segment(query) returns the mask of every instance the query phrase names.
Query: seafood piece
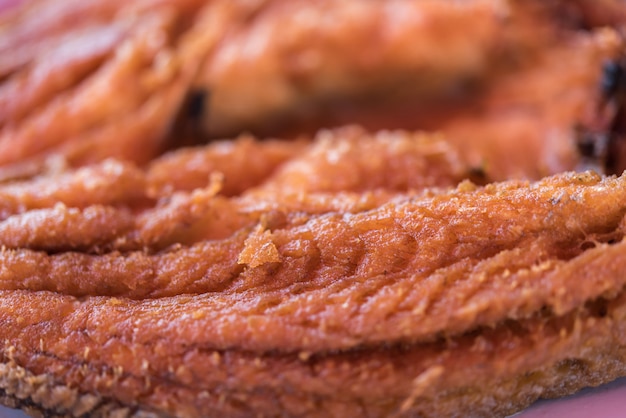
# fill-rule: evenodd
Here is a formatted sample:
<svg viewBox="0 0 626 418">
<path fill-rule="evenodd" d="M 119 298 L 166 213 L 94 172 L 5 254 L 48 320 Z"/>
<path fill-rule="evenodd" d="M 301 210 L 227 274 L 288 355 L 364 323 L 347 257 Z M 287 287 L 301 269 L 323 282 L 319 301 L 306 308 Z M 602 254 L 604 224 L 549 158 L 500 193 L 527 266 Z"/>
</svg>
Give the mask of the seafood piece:
<svg viewBox="0 0 626 418">
<path fill-rule="evenodd" d="M 4 171 L 29 174 L 41 172 L 47 157 L 64 157 L 69 165 L 80 166 L 111 157 L 145 163 L 168 148 L 176 115 L 201 64 L 220 39 L 226 28 L 236 28 L 255 7 L 241 3 L 191 1 L 175 2 L 147 0 L 121 5 L 103 1 L 91 2 L 78 6 L 71 2 L 61 5 L 51 1 L 40 5 L 28 5 L 9 14 L 0 30 L 4 34 L 0 49 L 11 52 L 1 56 L 0 71 L 6 71 L 7 78 L 0 91 L 0 164 Z M 84 17 L 76 30 L 68 28 L 69 22 Z M 23 54 L 23 64 L 10 54 Z M 37 14 L 36 25 L 32 24 L 32 14 Z M 38 14 L 41 6 L 41 21 Z"/>
<path fill-rule="evenodd" d="M 426 101 L 443 96 L 453 98 L 468 90 L 472 91 L 471 85 L 488 80 L 518 61 L 532 60 L 533 52 L 546 44 L 547 39 L 554 39 L 559 27 L 537 2 L 529 2 L 477 0 L 453 3 L 434 0 L 369 2 L 356 0 L 344 1 L 321 0 L 317 1 L 268 2 L 243 29 L 228 35 L 207 61 L 195 83 L 211 91 L 211 100 L 206 117 L 205 128 L 210 135 L 220 137 L 239 133 L 242 129 L 265 133 L 299 124 L 342 103 L 363 102 L 392 102 L 409 98 Z"/>
<path fill-rule="evenodd" d="M 625 177 L 604 179 L 593 173 L 568 173 L 533 183 L 511 182 L 478 187 L 465 183 L 449 193 L 405 199 L 361 213 L 314 215 L 298 225 L 244 229 L 224 240 L 200 242 L 151 255 L 141 252 L 92 255 L 70 252 L 52 255 L 25 249 L 2 251 L 0 319 L 4 347 L 1 385 L 6 403 L 63 415 L 86 411 L 104 416 L 114 410 L 175 416 L 245 415 L 249 413 L 325 415 L 343 413 L 381 416 L 472 412 L 476 416 L 513 413 L 542 395 L 565 395 L 585 385 L 611 380 L 625 371 L 623 364 L 624 260 Z M 610 372 L 599 370 L 611 363 Z"/>
<path fill-rule="evenodd" d="M 571 37 L 567 41 L 552 48 L 546 48 L 541 58 L 524 70 L 504 75 L 490 86 L 487 93 L 472 110 L 449 118 L 440 128 L 471 165 L 484 172 L 489 181 L 499 181 L 511 178 L 524 178 L 537 179 L 556 173 L 577 169 L 582 160 L 578 145 L 577 128 L 581 126 L 598 126 L 597 108 L 603 103 L 601 88 L 604 65 L 622 54 L 625 45 L 618 33 L 612 30 L 600 30 L 589 34 Z M 603 126 L 604 134 L 609 133 L 609 126 Z M 597 170 L 602 172 L 604 164 L 598 164 Z"/>
<path fill-rule="evenodd" d="M 161 249 L 174 244 L 188 244 L 200 240 L 226 238 L 240 229 L 252 226 L 262 218 L 279 222 L 302 220 L 304 215 L 337 211 L 354 212 L 372 209 L 385 202 L 422 193 L 436 193 L 424 189 L 452 187 L 467 177 L 468 171 L 455 151 L 442 137 L 397 131 L 370 135 L 358 128 L 351 127 L 322 133 L 311 141 L 261 141 L 245 136 L 231 142 L 214 142 L 206 146 L 182 149 L 164 155 L 143 169 L 132 164 L 111 159 L 76 170 L 57 167 L 58 172 L 28 180 L 8 182 L 0 186 L 0 244 L 8 248 L 27 248 L 52 251 L 69 250 L 140 249 Z M 111 222 L 109 231 L 97 231 L 106 222 Z M 255 162 L 248 163 L 251 154 L 255 156 Z"/>
</svg>

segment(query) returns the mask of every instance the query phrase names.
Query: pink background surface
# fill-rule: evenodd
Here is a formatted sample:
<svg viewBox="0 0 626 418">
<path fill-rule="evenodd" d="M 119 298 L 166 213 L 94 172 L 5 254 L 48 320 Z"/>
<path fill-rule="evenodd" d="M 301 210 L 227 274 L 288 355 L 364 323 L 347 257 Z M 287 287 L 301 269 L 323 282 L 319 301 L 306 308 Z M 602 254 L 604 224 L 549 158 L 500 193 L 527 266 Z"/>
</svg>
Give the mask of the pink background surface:
<svg viewBox="0 0 626 418">
<path fill-rule="evenodd" d="M 18 5 L 23 0 L 0 0 L 0 13 L 14 7 Z"/>
<path fill-rule="evenodd" d="M 514 416 L 516 418 L 588 418 L 592 417 L 613 418 L 622 418 L 626 417 L 626 378 L 622 378 L 612 383 L 596 388 L 583 390 L 578 394 L 561 400 L 551 401 L 541 401 L 536 404 L 527 410 Z"/>
</svg>

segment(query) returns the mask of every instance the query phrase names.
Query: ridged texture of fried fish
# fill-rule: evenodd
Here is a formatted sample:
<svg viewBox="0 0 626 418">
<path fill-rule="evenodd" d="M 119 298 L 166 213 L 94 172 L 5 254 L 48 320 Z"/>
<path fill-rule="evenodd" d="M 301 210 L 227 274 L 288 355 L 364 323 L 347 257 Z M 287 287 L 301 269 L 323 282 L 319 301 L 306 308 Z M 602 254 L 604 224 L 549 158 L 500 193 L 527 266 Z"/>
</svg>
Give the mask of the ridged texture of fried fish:
<svg viewBox="0 0 626 418">
<path fill-rule="evenodd" d="M 601 382 L 615 377 L 611 373 L 600 376 L 596 365 L 623 361 L 616 346 L 605 343 L 622 337 L 617 332 L 623 297 L 625 191 L 624 178 L 604 178 L 592 173 L 568 173 L 534 183 L 510 182 L 479 187 L 467 182 L 452 190 L 401 198 L 355 213 L 302 213 L 297 221 L 260 219 L 222 239 L 180 244 L 165 250 L 89 253 L 73 251 L 50 254 L 26 248 L 3 250 L 0 307 L 6 360 L 82 394 L 98 394 L 108 406 L 181 416 L 244 415 L 253 409 L 268 414 L 314 414 L 365 413 L 376 415 L 460 412 L 453 408 L 473 402 L 475 415 L 514 410 L 551 391 L 551 377 L 565 379 L 573 391 L 585 382 Z M 519 393 L 494 407 L 486 406 L 494 400 L 519 389 Z M 494 391 L 482 391 L 469 376 L 477 376 Z M 582 377 L 579 383 L 569 382 L 568 376 Z M 369 384 L 376 375 L 376 391 Z"/>
</svg>

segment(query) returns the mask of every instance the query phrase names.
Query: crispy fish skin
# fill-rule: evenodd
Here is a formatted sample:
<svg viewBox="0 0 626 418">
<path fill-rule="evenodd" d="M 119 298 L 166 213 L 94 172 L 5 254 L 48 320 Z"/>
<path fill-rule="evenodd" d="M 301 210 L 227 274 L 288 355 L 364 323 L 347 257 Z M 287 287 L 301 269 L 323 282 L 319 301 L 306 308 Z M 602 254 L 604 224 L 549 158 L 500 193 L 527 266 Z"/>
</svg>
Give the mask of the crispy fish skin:
<svg viewBox="0 0 626 418">
<path fill-rule="evenodd" d="M 341 6 L 332 2 L 269 2 L 246 28 L 226 39 L 207 62 L 196 83 L 213 91 L 204 129 L 212 136 L 235 135 L 245 129 L 271 135 L 337 126 L 356 122 L 377 130 L 391 128 L 441 130 L 450 129 L 457 144 L 465 145 L 476 166 L 490 172 L 489 181 L 501 181 L 511 177 L 535 179 L 576 168 L 579 159 L 572 127 L 585 123 L 587 103 L 597 103 L 597 86 L 603 63 L 619 54 L 608 45 L 588 45 L 601 42 L 594 33 L 591 41 L 579 40 L 607 25 L 620 26 L 618 17 L 625 7 L 621 1 L 612 1 L 608 12 L 591 0 L 546 2 L 521 1 L 445 3 L 436 1 L 371 3 L 358 1 L 342 2 Z M 526 93 L 512 92 L 510 87 L 516 80 L 520 90 L 529 89 Z M 544 91 L 543 102 L 530 95 L 537 91 Z M 430 110 L 432 102 L 439 103 L 443 111 Z M 248 68 L 253 66 L 256 70 L 252 77 Z M 439 48 L 448 52 L 443 58 Z M 525 149 L 518 144 L 531 144 Z"/>
<path fill-rule="evenodd" d="M 130 212 L 102 206 L 91 206 L 83 210 L 75 208 L 69 208 L 62 204 L 57 204 L 53 208 L 34 210 L 8 218 L 0 223 L 0 245 L 10 248 L 31 248 L 50 251 L 59 251 L 76 249 L 93 248 L 109 242 L 116 237 L 131 229 L 134 223 Z M 37 228 L 32 227 L 37 224 Z"/>
<path fill-rule="evenodd" d="M 0 91 L 0 121 L 6 121 L 0 133 L 0 165 L 12 165 L 34 156 L 59 151 L 79 166 L 111 156 L 145 163 L 164 150 L 167 132 L 192 82 L 210 93 L 209 111 L 202 120 L 209 135 L 237 134 L 258 124 L 272 123 L 272 115 L 300 107 L 305 114 L 327 100 L 364 100 L 373 95 L 423 97 L 454 96 L 456 90 L 475 90 L 462 87 L 470 80 L 486 80 L 517 67 L 516 62 L 534 63 L 537 53 L 545 46 L 536 39 L 548 39 L 550 45 L 566 35 L 560 32 L 571 25 L 553 17 L 539 1 L 476 0 L 454 4 L 434 0 L 377 2 L 350 1 L 338 3 L 330 1 L 298 2 L 263 1 L 247 2 L 140 0 L 116 8 L 101 0 L 85 5 L 73 1 L 61 6 L 44 0 L 40 25 L 31 22 L 35 6 L 14 15 L 0 29 L 6 35 L 0 45 L 0 51 L 25 51 L 23 68 L 8 65 L 17 60 L 7 58 L 6 72 L 15 71 Z M 103 36 L 101 48 L 64 54 L 65 40 L 79 33 L 93 31 L 96 40 L 104 24 L 113 32 Z M 36 60 L 37 50 L 49 50 L 53 59 Z M 64 34 L 68 22 L 78 19 L 82 24 Z M 40 83 L 41 73 L 54 82 Z M 112 86 L 120 94 L 108 95 L 108 87 Z M 188 69 L 188 73 L 178 74 L 176 67 Z M 255 67 L 255 77 L 248 76 L 250 67 Z M 42 39 L 51 39 L 51 44 L 40 44 Z M 119 45 L 111 44 L 121 37 Z"/>
<path fill-rule="evenodd" d="M 289 119 L 281 116 L 289 112 L 293 118 L 333 101 L 414 95 L 428 97 L 450 94 L 470 81 L 493 75 L 494 68 L 509 59 L 508 53 L 519 59 L 537 46 L 538 33 L 551 37 L 557 26 L 539 12 L 532 13 L 537 3 L 508 1 L 472 1 L 452 4 L 438 1 L 336 2 L 323 0 L 311 2 L 268 2 L 246 28 L 228 38 L 208 61 L 200 74 L 197 83 L 212 88 L 212 102 L 206 120 L 206 130 L 216 137 L 237 134 L 242 129 L 265 129 Z M 251 65 L 255 68 L 254 77 L 249 76 Z M 533 32 L 527 30 L 532 20 Z"/>
<path fill-rule="evenodd" d="M 621 0 L 540 2 L 511 0 L 347 2 L 142 0 L 124 5 L 105 1 L 60 3 L 45 0 L 39 28 L 28 16 L 35 8 L 19 9 L 14 20 L 0 21 L 0 69 L 6 88 L 0 91 L 0 201 L 0 402 L 44 416 L 194 417 L 301 416 L 375 417 L 506 416 L 542 397 L 561 396 L 626 375 L 626 177 L 567 172 L 534 182 L 519 180 L 491 183 L 492 179 L 534 178 L 575 167 L 578 157 L 571 134 L 577 123 L 592 121 L 602 100 L 601 64 L 624 52 L 618 29 L 593 29 L 597 25 L 620 25 Z M 153 159 L 167 147 L 173 122 L 194 82 L 214 91 L 210 129 L 239 130 L 241 125 L 273 124 L 273 116 L 294 105 L 297 113 L 341 97 L 357 100 L 379 98 L 379 89 L 423 97 L 446 96 L 449 87 L 481 95 L 466 107 L 433 122 L 445 135 L 393 131 L 370 134 L 357 128 L 321 132 L 313 142 L 257 142 L 247 138 L 179 151 Z M 91 52 L 76 51 L 48 66 L 37 58 L 38 51 L 51 49 L 50 57 L 60 57 L 67 22 L 83 16 L 77 31 L 122 25 Z M 65 68 L 68 78 L 38 85 L 34 79 L 42 74 L 60 75 Z M 21 102 L 10 100 L 23 86 L 31 87 Z M 58 116 L 77 115 L 70 126 L 61 126 Z M 104 90 L 112 84 L 121 93 L 114 98 Z M 459 182 L 471 173 L 483 183 Z M 60 93 L 74 109 L 56 101 Z M 103 106 L 86 101 L 93 94 Z"/>
<path fill-rule="evenodd" d="M 63 416 L 80 416 L 80 411 L 89 411 L 90 416 L 107 416 L 114 410 L 122 416 L 231 416 L 236 417 L 264 411 L 266 415 L 283 414 L 291 416 L 390 416 L 442 416 L 503 417 L 522 408 L 541 396 L 561 396 L 586 385 L 595 385 L 624 373 L 624 293 L 617 298 L 588 305 L 561 317 L 538 317 L 480 332 L 427 344 L 321 355 L 313 353 L 295 353 L 291 355 L 257 354 L 248 352 L 203 350 L 196 346 L 171 346 L 158 341 L 151 346 L 135 347 L 133 352 L 143 360 L 131 359 L 132 355 L 118 354 L 115 368 L 90 360 L 90 349 L 59 367 L 52 365 L 59 361 L 46 352 L 46 345 L 33 341 L 39 348 L 40 355 L 30 360 L 32 370 L 47 370 L 45 375 L 34 374 L 17 365 L 21 345 L 5 346 L 5 358 L 11 358 L 0 369 L 5 396 L 12 404 Z M 83 387 L 98 387 L 98 395 L 90 395 L 72 386 L 55 382 L 54 374 L 83 380 Z M 107 349 L 125 344 L 114 337 L 104 342 Z M 59 309 L 58 305 L 45 300 L 52 295 L 42 295 L 42 301 L 48 309 Z M 75 334 L 67 339 L 81 343 L 89 338 Z M 72 372 L 87 363 L 92 373 Z M 163 393 L 170 391 L 177 395 L 164 402 Z M 155 351 L 168 355 L 154 361 Z M 14 295 L 16 301 L 28 295 Z M 127 399 L 127 405 L 113 399 Z"/>
<path fill-rule="evenodd" d="M 582 159 L 577 144 L 576 127 L 588 124 L 602 100 L 599 90 L 603 65 L 620 56 L 624 46 L 620 32 L 602 27 L 601 21 L 590 20 L 588 31 L 572 30 L 572 24 L 563 23 L 556 17 L 573 7 L 573 16 L 586 9 L 599 10 L 590 1 L 574 5 L 563 2 L 545 6 L 546 12 L 534 2 L 466 3 L 462 6 L 492 12 L 459 14 L 459 19 L 472 17 L 471 29 L 484 19 L 483 29 L 493 33 L 484 39 L 474 32 L 447 30 L 448 36 L 432 44 L 445 49 L 441 42 L 453 42 L 454 33 L 474 41 L 470 49 L 482 57 L 457 63 L 455 59 L 464 55 L 451 52 L 446 57 L 454 62 L 437 66 L 437 77 L 421 75 L 425 67 L 413 68 L 409 51 L 425 52 L 418 62 L 426 66 L 439 55 L 422 51 L 414 44 L 395 49 L 393 36 L 385 37 L 385 19 L 393 17 L 375 8 L 394 8 L 393 2 L 365 5 L 361 2 L 346 3 L 345 9 L 357 8 L 363 13 L 353 25 L 370 36 L 355 36 L 356 30 L 344 22 L 341 10 L 333 10 L 339 17 L 324 27 L 306 21 L 317 22 L 316 13 L 325 13 L 324 1 L 314 5 L 290 4 L 286 11 L 270 4 L 246 29 L 251 33 L 237 33 L 209 60 L 198 82 L 212 91 L 205 129 L 212 135 L 235 134 L 246 128 L 272 134 L 286 130 L 289 121 L 302 119 L 296 131 L 356 122 L 374 130 L 400 127 L 444 132 L 446 136 L 489 181 L 501 181 L 512 178 L 537 179 L 560 172 L 578 169 Z M 428 86 L 436 86 L 432 79 L 444 78 L 443 83 L 461 83 L 469 74 L 459 67 L 470 62 L 481 62 L 484 67 L 474 77 L 489 79 L 486 83 L 475 82 L 471 88 L 448 88 L 456 93 L 446 99 L 445 88 L 435 87 L 437 100 L 422 91 L 409 93 L 412 85 L 428 79 Z M 401 84 L 402 94 L 394 95 L 386 88 L 380 98 L 350 97 L 351 88 L 360 93 L 384 85 L 384 80 L 369 80 L 366 74 L 381 75 L 395 82 L 402 79 L 393 70 L 408 72 L 414 81 Z M 402 23 L 411 22 L 411 7 L 436 14 L 445 8 L 446 24 L 456 21 L 449 3 L 424 2 L 408 5 Z M 293 9 L 306 16 L 291 29 L 298 36 L 285 36 L 286 26 L 270 24 Z M 397 33 L 423 30 L 430 35 L 438 33 L 438 29 L 407 24 L 407 28 L 398 24 Z M 309 68 L 299 69 L 294 54 L 315 57 L 317 61 Z M 502 55 L 495 61 L 508 63 L 504 69 L 490 63 L 490 47 Z M 381 49 L 379 62 L 371 63 L 366 59 L 375 47 Z M 419 45 L 428 44 L 421 35 L 407 35 L 405 39 L 422 39 Z M 284 116 L 299 106 L 303 108 L 300 115 Z M 507 25 L 518 20 L 520 27 L 518 33 Z M 253 64 L 258 70 L 253 78 L 246 74 Z M 508 41 L 514 46 L 510 56 L 505 53 Z M 386 57 L 398 50 L 404 52 L 397 57 Z M 325 88 L 328 98 L 317 97 Z M 530 41 L 542 38 L 540 47 Z M 385 65 L 385 71 L 376 70 L 376 65 Z M 500 24 L 507 28 L 504 36 Z M 424 16 L 416 12 L 418 21 Z M 581 18 L 571 17 L 581 24 Z"/>
<path fill-rule="evenodd" d="M 220 195 L 231 196 L 244 194 L 256 198 L 294 193 L 343 192 L 359 192 L 379 189 L 391 191 L 421 190 L 430 187 L 454 186 L 471 174 L 468 165 L 454 147 L 449 145 L 447 139 L 439 134 L 419 133 L 399 130 L 379 132 L 373 135 L 355 125 L 336 129 L 319 131 L 312 139 L 301 138 L 295 141 L 275 140 L 257 140 L 247 134 L 231 141 L 216 141 L 207 146 L 181 149 L 166 154 L 152 161 L 147 169 L 147 178 L 156 195 L 166 195 L 175 191 L 188 191 L 209 186 L 212 174 L 220 173 Z M 250 161 L 249 155 L 258 156 Z"/>
<path fill-rule="evenodd" d="M 168 32 L 174 23 L 173 15 L 165 13 L 155 13 L 152 19 L 146 18 L 145 24 L 138 28 L 122 48 L 117 49 L 112 59 L 96 72 L 96 77 L 90 77 L 74 89 L 63 94 L 63 100 L 55 100 L 38 111 L 34 110 L 23 123 L 3 129 L 0 141 L 0 164 L 7 164 L 40 153 L 100 124 L 104 123 L 107 119 L 119 117 L 138 107 L 145 98 L 142 83 L 137 80 L 151 63 L 158 51 L 167 47 L 167 39 L 163 34 Z M 110 88 L 118 90 L 120 94 L 110 95 Z M 162 39 L 161 43 L 152 40 Z"/>
<path fill-rule="evenodd" d="M 27 8 L 4 22 L 0 51 L 29 50 L 16 47 L 22 44 L 49 51 L 47 58 L 38 61 L 34 52 L 25 55 L 23 67 L 6 69 L 11 74 L 0 90 L 0 163 L 0 179 L 39 171 L 50 154 L 62 154 L 71 166 L 81 166 L 114 157 L 145 164 L 178 139 L 169 131 L 192 85 L 209 93 L 208 114 L 196 124 L 206 123 L 208 134 L 237 133 L 254 125 L 272 122 L 272 115 L 301 106 L 304 113 L 323 113 L 326 101 L 366 101 L 378 91 L 394 100 L 390 87 L 396 86 L 399 94 L 427 103 L 411 111 L 407 120 L 397 119 L 394 123 L 408 123 L 410 128 L 442 130 L 470 159 L 475 170 L 485 174 L 488 181 L 500 181 L 511 177 L 533 179 L 576 168 L 579 158 L 572 128 L 585 121 L 588 108 L 598 101 L 595 92 L 603 60 L 611 58 L 620 42 L 592 34 L 590 42 L 572 42 L 570 38 L 582 38 L 573 19 L 558 16 L 558 11 L 568 8 L 561 1 L 549 6 L 535 1 L 479 0 L 452 4 L 435 0 L 376 2 L 350 1 L 339 4 L 326 0 L 284 3 L 279 1 L 246 2 L 141 0 L 115 8 L 100 0 L 89 4 L 42 2 L 41 27 L 31 23 L 34 7 Z M 434 118 L 419 115 L 433 97 L 449 97 L 443 101 L 451 104 L 477 92 L 485 95 L 478 103 L 473 102 L 433 126 L 421 122 Z M 80 18 L 81 23 L 75 30 L 102 40 L 98 48 L 64 54 L 65 40 L 73 37 L 73 32 L 63 33 L 67 22 Z M 551 85 L 558 87 L 545 89 L 551 99 L 540 103 L 528 95 Z M 530 93 L 521 95 L 506 84 L 519 79 Z M 544 56 L 559 55 L 562 47 L 570 51 L 550 66 Z M 596 9 L 590 3 L 581 1 L 576 10 Z M 469 80 L 482 80 L 479 87 L 463 87 Z M 537 81 L 536 66 L 548 75 Z M 41 38 L 52 39 L 51 45 L 40 45 Z M 355 118 L 366 124 L 371 114 Z M 562 62 L 576 63 L 564 71 Z M 40 83 L 42 73 L 50 82 Z M 120 94 L 108 94 L 112 87 Z M 247 75 L 255 67 L 255 77 Z"/>
<path fill-rule="evenodd" d="M 437 193 L 429 187 L 445 188 L 457 184 L 469 172 L 460 157 L 441 136 L 396 131 L 370 135 L 354 126 L 332 131 L 325 131 L 312 140 L 288 141 L 260 141 L 247 136 L 228 142 L 214 142 L 206 146 L 183 149 L 167 153 L 142 169 L 131 163 L 109 160 L 76 170 L 59 168 L 59 172 L 25 181 L 5 182 L 0 189 L 0 244 L 10 249 L 30 248 L 44 251 L 75 250 L 98 253 L 115 249 L 125 251 L 141 249 L 156 251 L 177 244 L 189 245 L 199 241 L 227 238 L 240 229 L 252 227 L 262 219 L 273 224 L 303 222 L 308 215 L 342 211 L 352 213 L 372 209 L 386 202 L 425 193 Z M 97 230 L 105 219 L 112 220 L 111 229 L 104 234 Z M 340 182 L 337 175 L 344 171 L 351 173 Z M 248 163 L 250 153 L 257 156 L 260 161 Z M 115 213 L 119 215 L 119 222 L 114 222 Z M 128 222 L 129 213 L 133 213 L 132 222 Z"/>
<path fill-rule="evenodd" d="M 105 60 L 115 45 L 125 37 L 128 31 L 128 22 L 122 24 L 106 25 L 87 29 L 64 43 L 62 47 L 52 50 L 46 60 L 39 62 L 28 69 L 7 80 L 0 88 L 0 126 L 15 125 L 29 113 L 30 109 L 49 100 L 66 89 L 75 85 L 80 80 L 100 66 Z M 57 70 L 60 65 L 63 71 Z"/>
<path fill-rule="evenodd" d="M 98 1 L 72 9 L 72 4 L 58 6 L 49 1 L 43 6 L 44 16 L 41 29 L 30 23 L 35 6 L 25 8 L 15 21 L 10 21 L 0 29 L 4 36 L 0 48 L 11 51 L 43 48 L 50 51 L 39 62 L 34 53 L 25 57 L 24 67 L 8 69 L 7 80 L 0 92 L 0 114 L 0 167 L 11 172 L 25 164 L 35 167 L 51 155 L 63 155 L 71 166 L 81 166 L 112 157 L 144 164 L 167 149 L 175 119 L 200 65 L 224 33 L 237 27 L 258 6 L 245 2 L 173 1 L 145 0 L 110 7 L 110 2 Z M 64 28 L 67 22 L 85 14 L 85 19 L 79 30 L 98 33 L 100 26 L 119 24 L 121 33 L 110 35 L 119 39 L 105 39 L 102 46 L 81 55 L 80 51 L 72 50 L 72 54 L 63 53 L 67 39 L 75 35 Z M 61 34 L 58 38 L 50 37 L 51 45 L 38 45 L 38 37 L 42 37 L 49 31 Z M 52 83 L 41 83 L 38 79 L 43 73 Z M 23 49 L 18 48 L 21 38 L 27 42 Z M 30 87 L 21 98 L 22 87 Z M 102 12 L 101 20 L 92 18 Z"/>
<path fill-rule="evenodd" d="M 359 127 L 350 126 L 332 130 L 322 130 L 314 137 L 314 144 L 295 158 L 291 159 L 284 164 L 264 183 L 246 194 L 268 194 L 332 192 L 348 191 L 359 192 L 380 189 L 391 191 L 420 190 L 431 187 L 454 186 L 469 176 L 469 165 L 455 148 L 449 145 L 447 138 L 437 134 L 415 133 L 404 131 L 384 131 L 371 134 Z"/>
<path fill-rule="evenodd" d="M 63 204 L 70 207 L 83 209 L 93 205 L 117 206 L 122 204 L 127 207 L 131 208 L 143 201 L 149 200 L 145 175 L 133 164 L 112 160 L 106 160 L 98 164 L 68 172 L 64 169 L 57 173 L 34 178 L 30 180 L 12 182 L 0 185 L 0 220 L 4 220 L 11 216 L 36 209 L 51 208 L 58 204 Z"/>
<path fill-rule="evenodd" d="M 293 158 L 310 145 L 310 141 L 304 139 L 299 141 L 269 140 L 260 141 L 248 135 L 243 135 L 233 140 L 223 141 L 216 141 L 207 146 L 183 148 L 168 153 L 151 161 L 147 168 L 146 175 L 154 194 L 166 196 L 174 191 L 191 191 L 209 186 L 212 176 L 218 173 L 221 178 L 220 193 L 227 196 L 238 195 L 262 182 L 274 172 L 282 163 Z M 251 162 L 250 155 L 257 156 Z"/>
<path fill-rule="evenodd" d="M 491 181 L 500 181 L 512 178 L 538 179 L 555 173 L 577 169 L 581 158 L 575 133 L 575 126 L 593 123 L 597 106 L 601 103 L 600 87 L 603 65 L 621 55 L 624 47 L 622 39 L 618 32 L 608 29 L 603 29 L 580 35 L 574 35 L 555 46 L 545 48 L 538 59 L 529 66 L 502 76 L 488 87 L 485 95 L 472 113 L 468 112 L 449 119 L 440 128 L 470 164 L 483 169 Z"/>
<path fill-rule="evenodd" d="M 141 251 L 95 255 L 70 252 L 52 255 L 21 249 L 2 252 L 3 273 L 0 288 L 8 290 L 54 291 L 77 297 L 93 296 L 96 289 L 111 289 L 102 296 L 128 297 L 129 310 L 109 312 L 107 298 L 85 300 L 85 308 L 95 320 L 101 308 L 104 321 L 144 323 L 135 336 L 151 332 L 163 318 L 176 326 L 166 338 L 170 340 L 203 342 L 216 349 L 241 349 L 259 351 L 322 351 L 352 349 L 385 343 L 399 343 L 432 340 L 442 333 L 454 335 L 509 319 L 522 319 L 546 307 L 561 315 L 589 300 L 622 289 L 625 280 L 617 273 L 623 266 L 618 256 L 625 243 L 586 248 L 593 242 L 621 240 L 621 223 L 626 211 L 625 177 L 604 179 L 594 174 L 571 174 L 550 178 L 534 185 L 510 183 L 467 191 L 460 190 L 431 197 L 389 203 L 369 211 L 352 214 L 311 215 L 305 223 L 270 230 L 244 228 L 226 240 L 204 241 L 151 255 Z M 573 294 L 563 291 L 575 277 L 586 277 Z M 201 312 L 201 319 L 184 320 L 185 312 Z M 158 305 L 160 316 L 149 313 Z M 188 295 L 183 302 L 177 295 Z"/>
<path fill-rule="evenodd" d="M 22 396 L 6 382 L 2 388 L 13 403 L 21 398 L 64 415 L 82 406 L 82 395 L 99 393 L 97 407 L 128 408 L 126 413 L 153 413 L 159 416 L 244 416 L 252 412 L 312 416 L 334 414 L 387 416 L 391 413 L 407 416 L 458 415 L 460 410 L 479 416 L 502 416 L 525 406 L 543 394 L 562 395 L 587 384 L 604 382 L 623 372 L 624 259 L 623 220 L 626 213 L 625 177 L 603 178 L 591 173 L 569 173 L 534 183 L 512 182 L 478 188 L 465 182 L 458 190 L 434 196 L 410 199 L 353 215 L 321 215 L 293 228 L 244 231 L 225 241 L 210 241 L 154 255 L 140 254 L 89 256 L 70 252 L 56 255 L 4 251 L 0 317 L 7 376 L 23 367 L 29 375 L 46 375 L 21 384 Z M 36 391 L 50 394 L 48 384 L 71 388 L 67 404 L 55 405 L 50 395 L 40 402 L 31 401 Z M 422 233 L 432 238 L 407 246 L 401 236 Z M 33 260 L 29 271 L 10 264 Z M 614 374 L 600 371 L 610 363 Z M 39 266 L 49 266 L 38 279 Z M 576 292 L 566 292 L 575 282 Z"/>
</svg>

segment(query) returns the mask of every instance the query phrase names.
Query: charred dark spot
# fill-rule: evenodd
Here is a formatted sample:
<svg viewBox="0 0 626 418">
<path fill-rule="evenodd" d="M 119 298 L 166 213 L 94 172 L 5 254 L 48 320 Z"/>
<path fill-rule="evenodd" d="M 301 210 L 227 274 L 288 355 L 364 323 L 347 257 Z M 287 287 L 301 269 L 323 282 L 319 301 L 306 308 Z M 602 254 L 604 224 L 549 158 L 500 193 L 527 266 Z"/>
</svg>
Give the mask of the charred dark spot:
<svg viewBox="0 0 626 418">
<path fill-rule="evenodd" d="M 579 127 L 575 127 L 576 137 L 576 143 L 579 154 L 583 157 L 592 158 L 598 157 L 598 153 L 596 141 L 596 137 L 590 133 L 585 131 Z"/>
<path fill-rule="evenodd" d="M 576 145 L 581 159 L 580 169 L 595 169 L 606 174 L 620 174 L 626 167 L 626 57 L 619 57 L 604 64 L 602 70 L 602 76 L 599 87 L 599 98 L 595 120 L 589 121 L 587 125 L 575 128 Z"/>
<path fill-rule="evenodd" d="M 604 64 L 601 82 L 601 89 L 603 96 L 607 99 L 612 98 L 619 90 L 623 88 L 624 80 L 624 67 L 620 61 L 612 60 Z"/>
<path fill-rule="evenodd" d="M 188 92 L 179 109 L 170 132 L 167 143 L 167 147 L 171 149 L 186 146 L 191 146 L 206 143 L 207 138 L 203 128 L 203 123 L 208 107 L 210 97 L 210 93 L 205 89 L 197 88 L 192 89 Z"/>
<path fill-rule="evenodd" d="M 580 156 L 586 158 L 593 159 L 604 158 L 604 153 L 606 150 L 606 145 L 607 139 L 605 134 L 601 132 L 594 132 L 584 126 L 578 125 L 574 127 L 574 136 L 576 140 L 576 147 Z"/>
<path fill-rule="evenodd" d="M 186 103 L 186 109 L 187 115 L 190 119 L 195 120 L 201 119 L 203 117 L 206 107 L 208 96 L 208 92 L 203 89 L 196 89 L 189 92 Z"/>
<path fill-rule="evenodd" d="M 619 103 L 617 109 L 616 114 L 611 125 L 607 142 L 606 163 L 606 172 L 609 174 L 620 174 L 626 167 L 626 107 L 624 107 L 626 103 Z"/>
<path fill-rule="evenodd" d="M 582 251 L 586 251 L 592 249 L 596 247 L 596 243 L 595 243 L 591 241 L 585 241 L 580 244 L 580 248 Z"/>
<path fill-rule="evenodd" d="M 472 167 L 468 170 L 467 175 L 468 179 L 473 183 L 479 185 L 483 185 L 488 183 L 488 179 L 487 174 L 484 168 L 480 166 Z"/>
<path fill-rule="evenodd" d="M 605 318 L 608 314 L 608 305 L 609 303 L 607 299 L 603 298 L 599 298 L 592 301 L 588 301 L 586 304 L 586 308 L 590 311 L 591 315 L 600 318 Z"/>
</svg>

